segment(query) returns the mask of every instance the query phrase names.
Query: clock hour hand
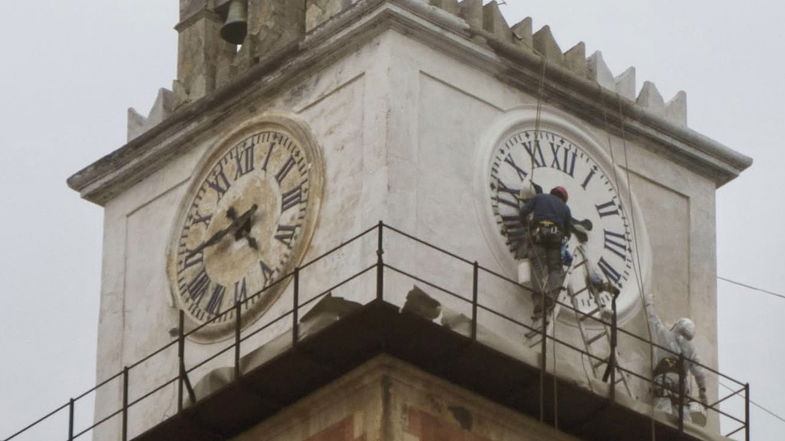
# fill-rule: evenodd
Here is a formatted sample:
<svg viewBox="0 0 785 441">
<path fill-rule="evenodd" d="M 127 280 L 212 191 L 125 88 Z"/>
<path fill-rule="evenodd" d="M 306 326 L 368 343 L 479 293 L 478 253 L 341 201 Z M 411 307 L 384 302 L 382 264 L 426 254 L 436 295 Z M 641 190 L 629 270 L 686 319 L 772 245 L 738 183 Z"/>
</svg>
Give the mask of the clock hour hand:
<svg viewBox="0 0 785 441">
<path fill-rule="evenodd" d="M 250 229 L 250 223 L 251 217 L 255 212 L 258 207 L 255 203 L 254 205 L 241 215 L 242 216 L 237 217 L 236 212 L 233 207 L 230 207 L 226 214 L 232 221 L 229 226 L 217 232 L 207 240 L 189 252 L 187 259 L 197 254 L 206 248 L 220 242 L 221 239 L 228 234 L 237 232 L 242 227 Z"/>
</svg>

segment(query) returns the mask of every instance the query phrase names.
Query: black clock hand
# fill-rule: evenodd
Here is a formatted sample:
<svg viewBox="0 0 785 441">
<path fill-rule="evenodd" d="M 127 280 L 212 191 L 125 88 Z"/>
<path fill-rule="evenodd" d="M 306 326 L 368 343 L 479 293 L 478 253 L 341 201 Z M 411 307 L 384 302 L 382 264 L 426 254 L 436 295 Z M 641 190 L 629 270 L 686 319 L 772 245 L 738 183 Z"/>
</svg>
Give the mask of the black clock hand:
<svg viewBox="0 0 785 441">
<path fill-rule="evenodd" d="M 237 231 L 241 227 L 248 225 L 246 228 L 250 227 L 250 219 L 258 207 L 255 203 L 253 206 L 239 217 L 236 216 L 236 213 L 232 206 L 227 212 L 227 215 L 232 221 L 229 226 L 217 232 L 207 240 L 189 252 L 187 259 L 197 254 L 208 247 L 216 244 L 226 235 Z"/>
</svg>

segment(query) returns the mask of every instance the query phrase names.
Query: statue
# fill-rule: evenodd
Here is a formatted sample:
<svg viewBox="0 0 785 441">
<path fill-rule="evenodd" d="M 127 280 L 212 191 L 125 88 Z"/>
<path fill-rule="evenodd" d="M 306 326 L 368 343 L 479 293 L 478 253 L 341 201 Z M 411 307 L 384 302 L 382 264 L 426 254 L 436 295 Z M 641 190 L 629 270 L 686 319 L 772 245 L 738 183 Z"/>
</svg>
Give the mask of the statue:
<svg viewBox="0 0 785 441">
<path fill-rule="evenodd" d="M 681 318 L 668 330 L 653 311 L 653 300 L 647 295 L 645 301 L 645 309 L 652 329 L 654 342 L 670 350 L 670 352 L 658 347 L 654 349 L 655 365 L 653 376 L 654 386 L 653 393 L 655 400 L 655 409 L 678 416 L 679 406 L 683 407 L 684 421 L 693 421 L 701 425 L 705 425 L 705 415 L 703 408 L 708 401 L 706 394 L 706 375 L 704 370 L 700 365 L 699 358 L 691 341 L 695 334 L 695 324 L 688 318 Z M 699 389 L 699 399 L 703 407 L 699 405 L 698 409 L 690 405 L 695 401 L 690 399 L 690 389 L 689 372 L 694 377 Z M 686 398 L 682 401 L 679 392 L 679 354 L 684 356 L 684 364 L 682 371 L 683 391 Z M 690 408 L 694 409 L 691 416 Z"/>
</svg>

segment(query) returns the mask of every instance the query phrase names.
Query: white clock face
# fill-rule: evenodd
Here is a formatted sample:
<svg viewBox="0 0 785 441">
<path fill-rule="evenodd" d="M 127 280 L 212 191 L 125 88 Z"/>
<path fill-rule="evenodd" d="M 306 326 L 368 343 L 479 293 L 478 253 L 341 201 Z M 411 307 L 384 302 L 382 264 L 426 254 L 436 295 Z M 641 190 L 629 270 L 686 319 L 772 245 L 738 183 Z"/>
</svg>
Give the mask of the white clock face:
<svg viewBox="0 0 785 441">
<path fill-rule="evenodd" d="M 569 250 L 576 254 L 568 285 L 575 298 L 574 303 L 567 297 L 561 300 L 575 304 L 584 313 L 599 313 L 598 307 L 609 305 L 611 298 L 607 292 L 594 296 L 586 287 L 586 272 L 590 269 L 619 288 L 621 292 L 617 300 L 620 318 L 632 311 L 638 300 L 640 276 L 637 272 L 635 243 L 632 236 L 633 223 L 631 218 L 632 212 L 619 194 L 616 183 L 618 177 L 608 173 L 600 163 L 594 159 L 586 148 L 554 130 L 520 129 L 509 134 L 494 148 L 487 178 L 487 201 L 493 212 L 498 238 L 504 241 L 510 254 L 515 255 L 525 235 L 519 214 L 522 205 L 521 188 L 535 183 L 545 192 L 556 186 L 565 187 L 569 194 L 568 204 L 576 221 L 590 221 L 592 227 L 583 243 L 587 265 L 581 265 L 585 257 L 576 251 L 580 242 L 574 234 L 569 240 Z"/>
<path fill-rule="evenodd" d="M 286 283 L 272 283 L 290 272 L 303 255 L 313 229 L 320 200 L 322 172 L 319 154 L 303 135 L 290 127 L 269 122 L 241 130 L 220 145 L 210 156 L 192 183 L 177 222 L 169 256 L 169 269 L 172 291 L 180 307 L 196 326 L 211 321 L 195 338 L 208 340 L 224 336 L 234 328 L 235 302 L 244 302 L 241 310 L 245 326 L 257 318 L 278 298 Z"/>
</svg>

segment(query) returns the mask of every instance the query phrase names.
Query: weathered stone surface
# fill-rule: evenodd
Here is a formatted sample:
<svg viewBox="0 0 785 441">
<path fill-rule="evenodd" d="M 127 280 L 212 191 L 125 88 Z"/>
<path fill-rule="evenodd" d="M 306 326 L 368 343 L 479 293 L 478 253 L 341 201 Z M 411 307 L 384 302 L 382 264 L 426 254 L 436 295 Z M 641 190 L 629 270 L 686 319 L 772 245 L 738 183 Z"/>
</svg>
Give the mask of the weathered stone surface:
<svg viewBox="0 0 785 441">
<path fill-rule="evenodd" d="M 641 106 L 656 114 L 663 114 L 665 108 L 665 104 L 663 98 L 654 83 L 649 81 L 645 81 L 636 102 Z"/>
<path fill-rule="evenodd" d="M 221 16 L 206 9 L 203 9 L 196 14 L 192 15 L 176 27 L 179 33 L 178 42 L 178 64 L 177 79 L 173 87 L 175 94 L 177 106 L 200 99 L 215 90 L 216 82 L 216 67 L 230 63 L 234 53 L 234 46 L 227 43 L 220 38 L 219 32 L 223 22 Z"/>
<path fill-rule="evenodd" d="M 418 441 L 532 441 L 538 440 L 577 441 L 574 437 L 490 401 L 391 357 L 379 356 L 332 383 L 310 395 L 230 441 L 389 441 L 397 440 Z"/>
<path fill-rule="evenodd" d="M 551 32 L 550 27 L 546 25 L 543 27 L 533 35 L 533 48 L 546 58 L 549 62 L 557 64 L 562 64 L 564 60 L 562 52 Z"/>
<path fill-rule="evenodd" d="M 501 40 L 506 41 L 511 41 L 512 35 L 509 27 L 500 10 L 497 1 L 491 1 L 483 7 L 483 28 L 494 35 Z"/>
<path fill-rule="evenodd" d="M 636 100 L 636 70 L 634 67 L 630 67 L 626 71 L 614 78 L 616 86 L 615 90 L 622 96 L 631 100 Z"/>
<path fill-rule="evenodd" d="M 564 58 L 565 67 L 566 67 L 581 77 L 588 77 L 589 73 L 586 57 L 585 44 L 580 42 L 566 52 L 565 51 Z"/>
<path fill-rule="evenodd" d="M 532 17 L 527 17 L 512 27 L 513 41 L 518 44 L 529 48 L 533 48 L 532 33 Z"/>
<path fill-rule="evenodd" d="M 604 60 L 601 51 L 595 51 L 588 59 L 588 63 L 589 73 L 592 79 L 593 79 L 602 86 L 610 90 L 615 90 L 615 80 L 612 73 Z"/>
<path fill-rule="evenodd" d="M 305 8 L 305 31 L 309 32 L 323 23 L 336 15 L 358 1 L 356 0 L 307 0 Z"/>
<path fill-rule="evenodd" d="M 458 0 L 430 0 L 430 4 L 434 6 L 438 7 L 452 14 L 459 15 L 460 11 L 460 6 L 459 8 Z"/>
<path fill-rule="evenodd" d="M 156 99 L 146 118 L 132 108 L 128 109 L 128 130 L 127 134 L 128 142 L 165 120 L 173 111 L 175 107 L 175 96 L 173 92 L 163 88 L 160 89 Z"/>
<path fill-rule="evenodd" d="M 687 95 L 685 91 L 680 91 L 665 105 L 665 118 L 675 124 L 683 127 L 687 127 Z"/>
<path fill-rule="evenodd" d="M 483 0 L 462 0 L 459 4 L 461 15 L 471 27 L 478 29 L 482 29 L 484 20 L 483 13 Z"/>
</svg>

